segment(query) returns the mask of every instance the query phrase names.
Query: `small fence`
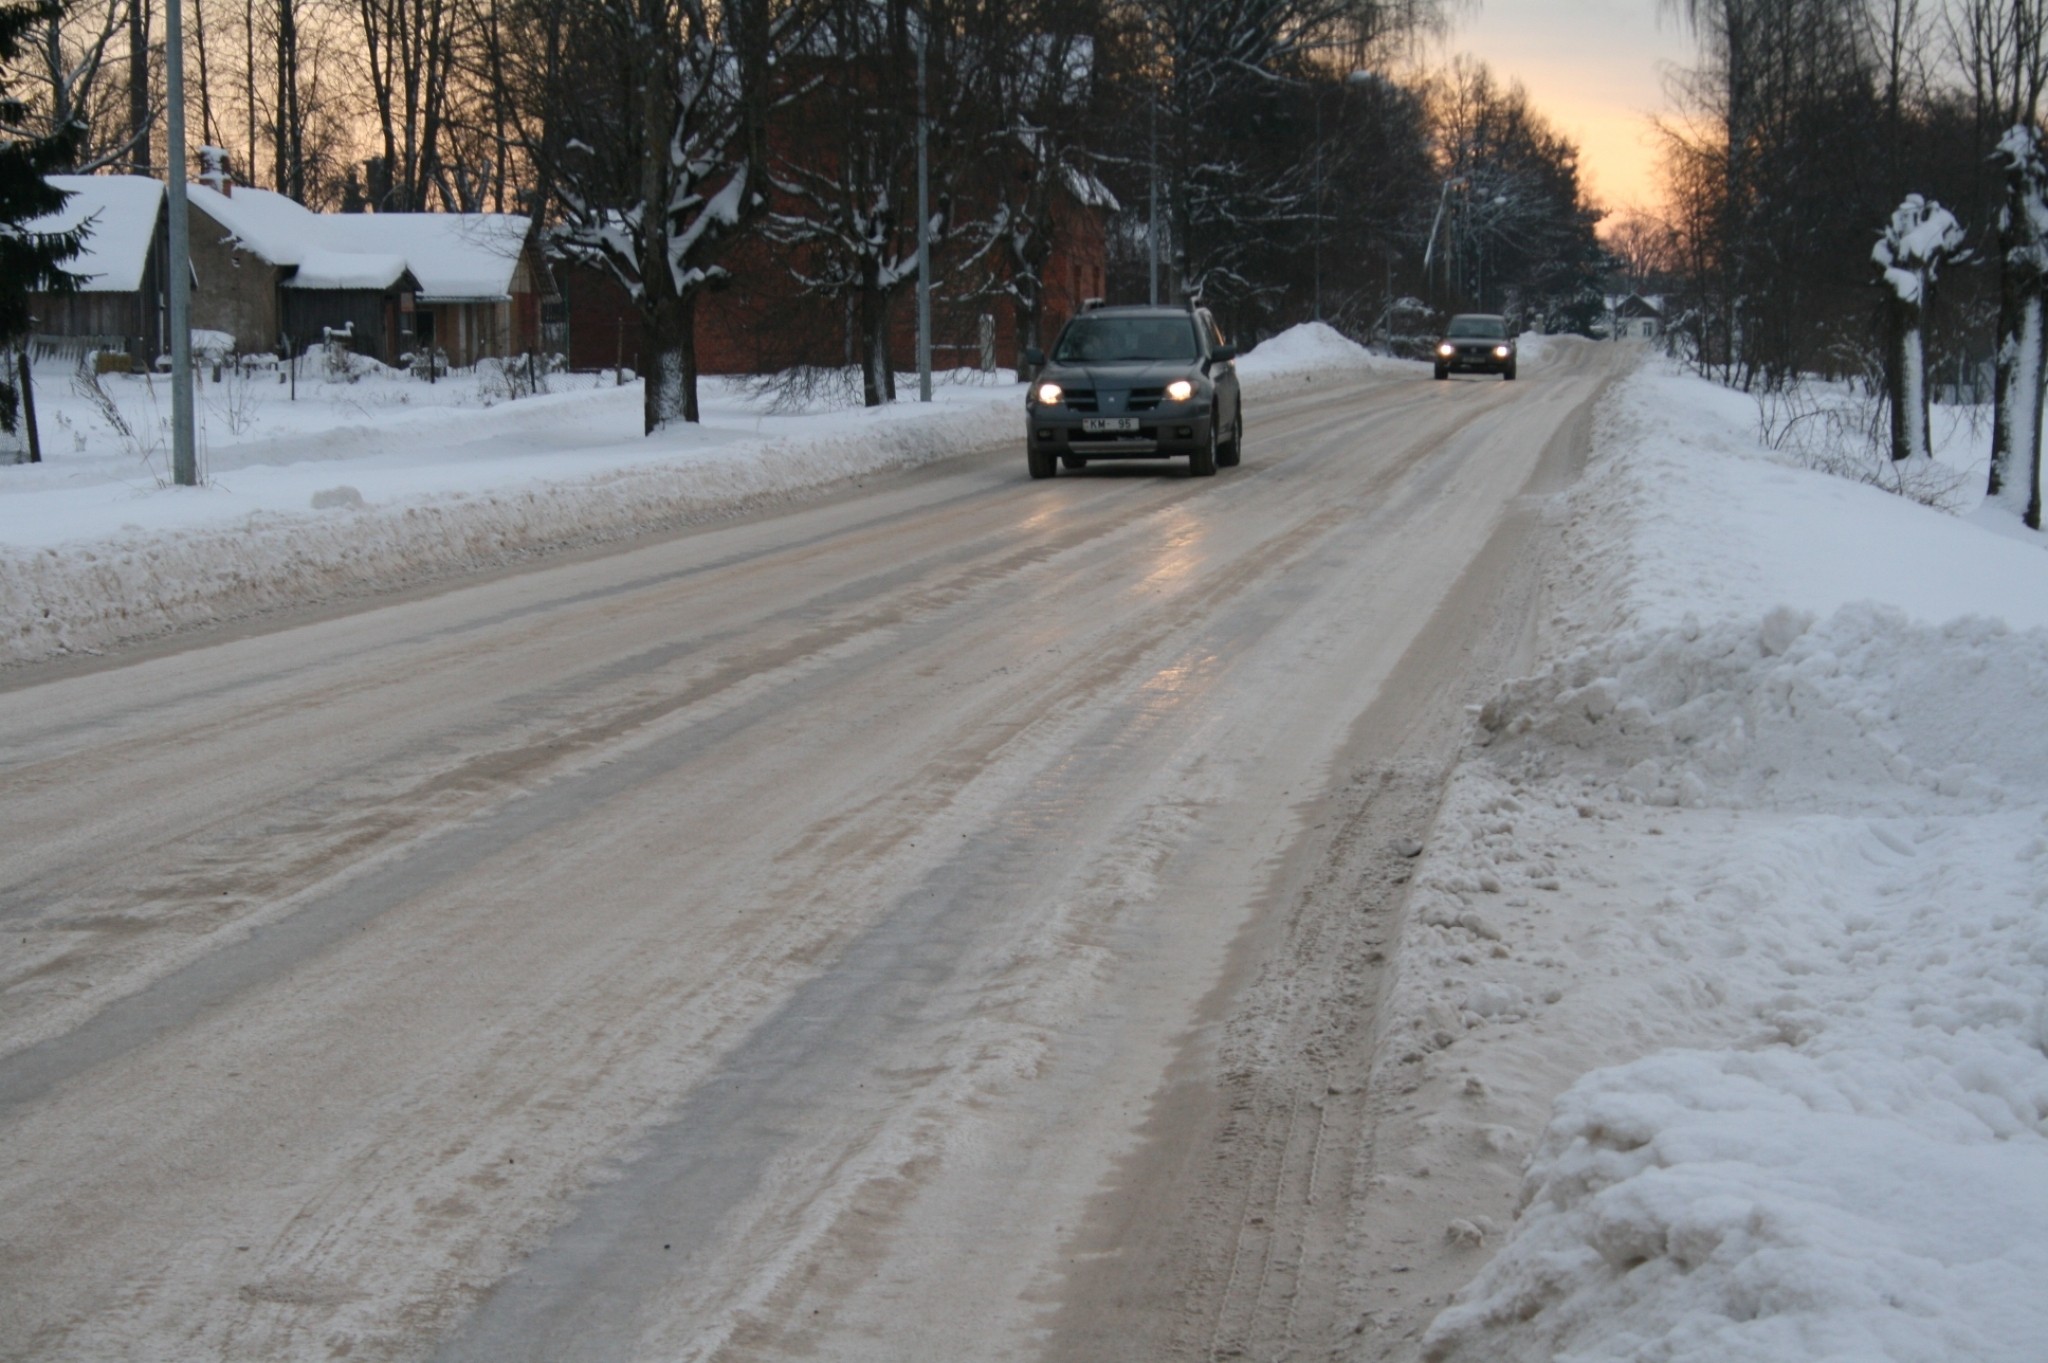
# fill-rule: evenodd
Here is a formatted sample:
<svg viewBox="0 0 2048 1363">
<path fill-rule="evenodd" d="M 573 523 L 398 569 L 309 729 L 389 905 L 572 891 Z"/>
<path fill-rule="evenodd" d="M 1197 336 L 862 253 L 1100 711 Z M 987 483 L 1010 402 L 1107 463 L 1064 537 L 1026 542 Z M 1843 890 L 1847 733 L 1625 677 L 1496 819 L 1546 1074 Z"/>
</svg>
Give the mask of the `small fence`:
<svg viewBox="0 0 2048 1363">
<path fill-rule="evenodd" d="M 75 366 L 91 353 L 110 352 L 133 356 L 138 346 L 135 338 L 113 335 L 62 335 L 32 333 L 26 342 L 31 360 L 38 363 L 59 362 Z"/>
</svg>

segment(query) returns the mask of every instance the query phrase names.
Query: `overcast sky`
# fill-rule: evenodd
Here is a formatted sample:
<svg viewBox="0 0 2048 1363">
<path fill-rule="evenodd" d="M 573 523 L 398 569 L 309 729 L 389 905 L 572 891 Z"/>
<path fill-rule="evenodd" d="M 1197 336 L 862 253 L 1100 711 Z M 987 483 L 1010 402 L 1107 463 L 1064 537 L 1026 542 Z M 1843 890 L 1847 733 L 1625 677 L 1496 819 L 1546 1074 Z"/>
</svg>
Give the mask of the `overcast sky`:
<svg viewBox="0 0 2048 1363">
<path fill-rule="evenodd" d="M 1647 116 L 1666 107 L 1664 73 L 1671 65 L 1690 66 L 1696 59 L 1691 35 L 1661 0 L 1484 0 L 1458 20 L 1448 51 L 1467 52 L 1487 62 L 1498 75 L 1521 80 L 1539 111 L 1560 131 L 1580 145 L 1582 177 L 1596 200 L 1611 210 L 1656 204 L 1661 198 L 1656 153 L 1649 139 Z"/>
</svg>

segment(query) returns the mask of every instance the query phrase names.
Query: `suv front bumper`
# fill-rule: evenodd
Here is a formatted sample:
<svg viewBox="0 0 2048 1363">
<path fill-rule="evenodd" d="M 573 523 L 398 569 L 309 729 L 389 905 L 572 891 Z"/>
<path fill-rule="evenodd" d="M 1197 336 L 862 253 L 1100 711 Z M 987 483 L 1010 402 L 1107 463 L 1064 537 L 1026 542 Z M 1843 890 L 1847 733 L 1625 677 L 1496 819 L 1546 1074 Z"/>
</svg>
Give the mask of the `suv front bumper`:
<svg viewBox="0 0 2048 1363">
<path fill-rule="evenodd" d="M 1092 459 L 1135 459 L 1189 456 L 1207 447 L 1210 440 L 1211 409 L 1205 406 L 1172 413 L 1152 413 L 1139 418 L 1135 432 L 1089 432 L 1084 429 L 1085 416 L 1053 408 L 1032 407 L 1027 416 L 1027 438 L 1032 448 L 1064 457 Z"/>
<path fill-rule="evenodd" d="M 1432 355 L 1437 368 L 1452 372 L 1504 373 L 1515 366 L 1516 354 L 1512 348 L 1505 357 L 1496 355 L 1493 347 L 1457 347 L 1449 357 L 1439 351 Z"/>
</svg>

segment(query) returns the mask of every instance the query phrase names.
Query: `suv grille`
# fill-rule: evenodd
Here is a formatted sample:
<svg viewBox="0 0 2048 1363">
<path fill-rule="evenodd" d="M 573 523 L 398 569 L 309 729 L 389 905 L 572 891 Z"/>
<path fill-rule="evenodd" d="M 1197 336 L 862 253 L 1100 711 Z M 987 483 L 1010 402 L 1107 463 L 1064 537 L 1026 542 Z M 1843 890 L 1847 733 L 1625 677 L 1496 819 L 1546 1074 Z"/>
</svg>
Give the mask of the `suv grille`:
<svg viewBox="0 0 2048 1363">
<path fill-rule="evenodd" d="M 1126 401 L 1121 408 L 1112 407 L 1113 411 L 1131 414 L 1139 414 L 1155 411 L 1164 399 L 1164 387 L 1133 388 L 1126 395 Z M 1068 390 L 1061 399 L 1070 410 L 1077 413 L 1094 414 L 1103 410 L 1097 390 Z"/>
</svg>

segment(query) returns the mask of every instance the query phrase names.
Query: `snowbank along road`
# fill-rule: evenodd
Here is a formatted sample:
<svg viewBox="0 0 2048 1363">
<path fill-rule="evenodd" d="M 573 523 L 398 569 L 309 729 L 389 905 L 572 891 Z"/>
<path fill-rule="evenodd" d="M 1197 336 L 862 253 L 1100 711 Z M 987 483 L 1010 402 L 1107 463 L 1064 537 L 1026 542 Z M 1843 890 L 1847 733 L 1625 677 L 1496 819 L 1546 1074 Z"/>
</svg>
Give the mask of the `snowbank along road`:
<svg viewBox="0 0 2048 1363">
<path fill-rule="evenodd" d="M 1344 1355 L 1365 1289 L 1356 1238 L 1374 1164 L 1373 1005 L 1407 871 L 1475 702 L 1527 656 L 1552 495 L 1572 477 L 1614 349 L 1556 342 L 1516 386 L 1386 374 L 1268 391 L 1250 406 L 1244 467 L 1208 481 L 1145 465 L 1028 482 L 1020 447 L 985 451 L 821 503 L 359 609 L 0 674 L 0 910 L 8 940 L 0 1000 L 0 1357 L 27 1359 L 1119 1359 Z"/>
</svg>

